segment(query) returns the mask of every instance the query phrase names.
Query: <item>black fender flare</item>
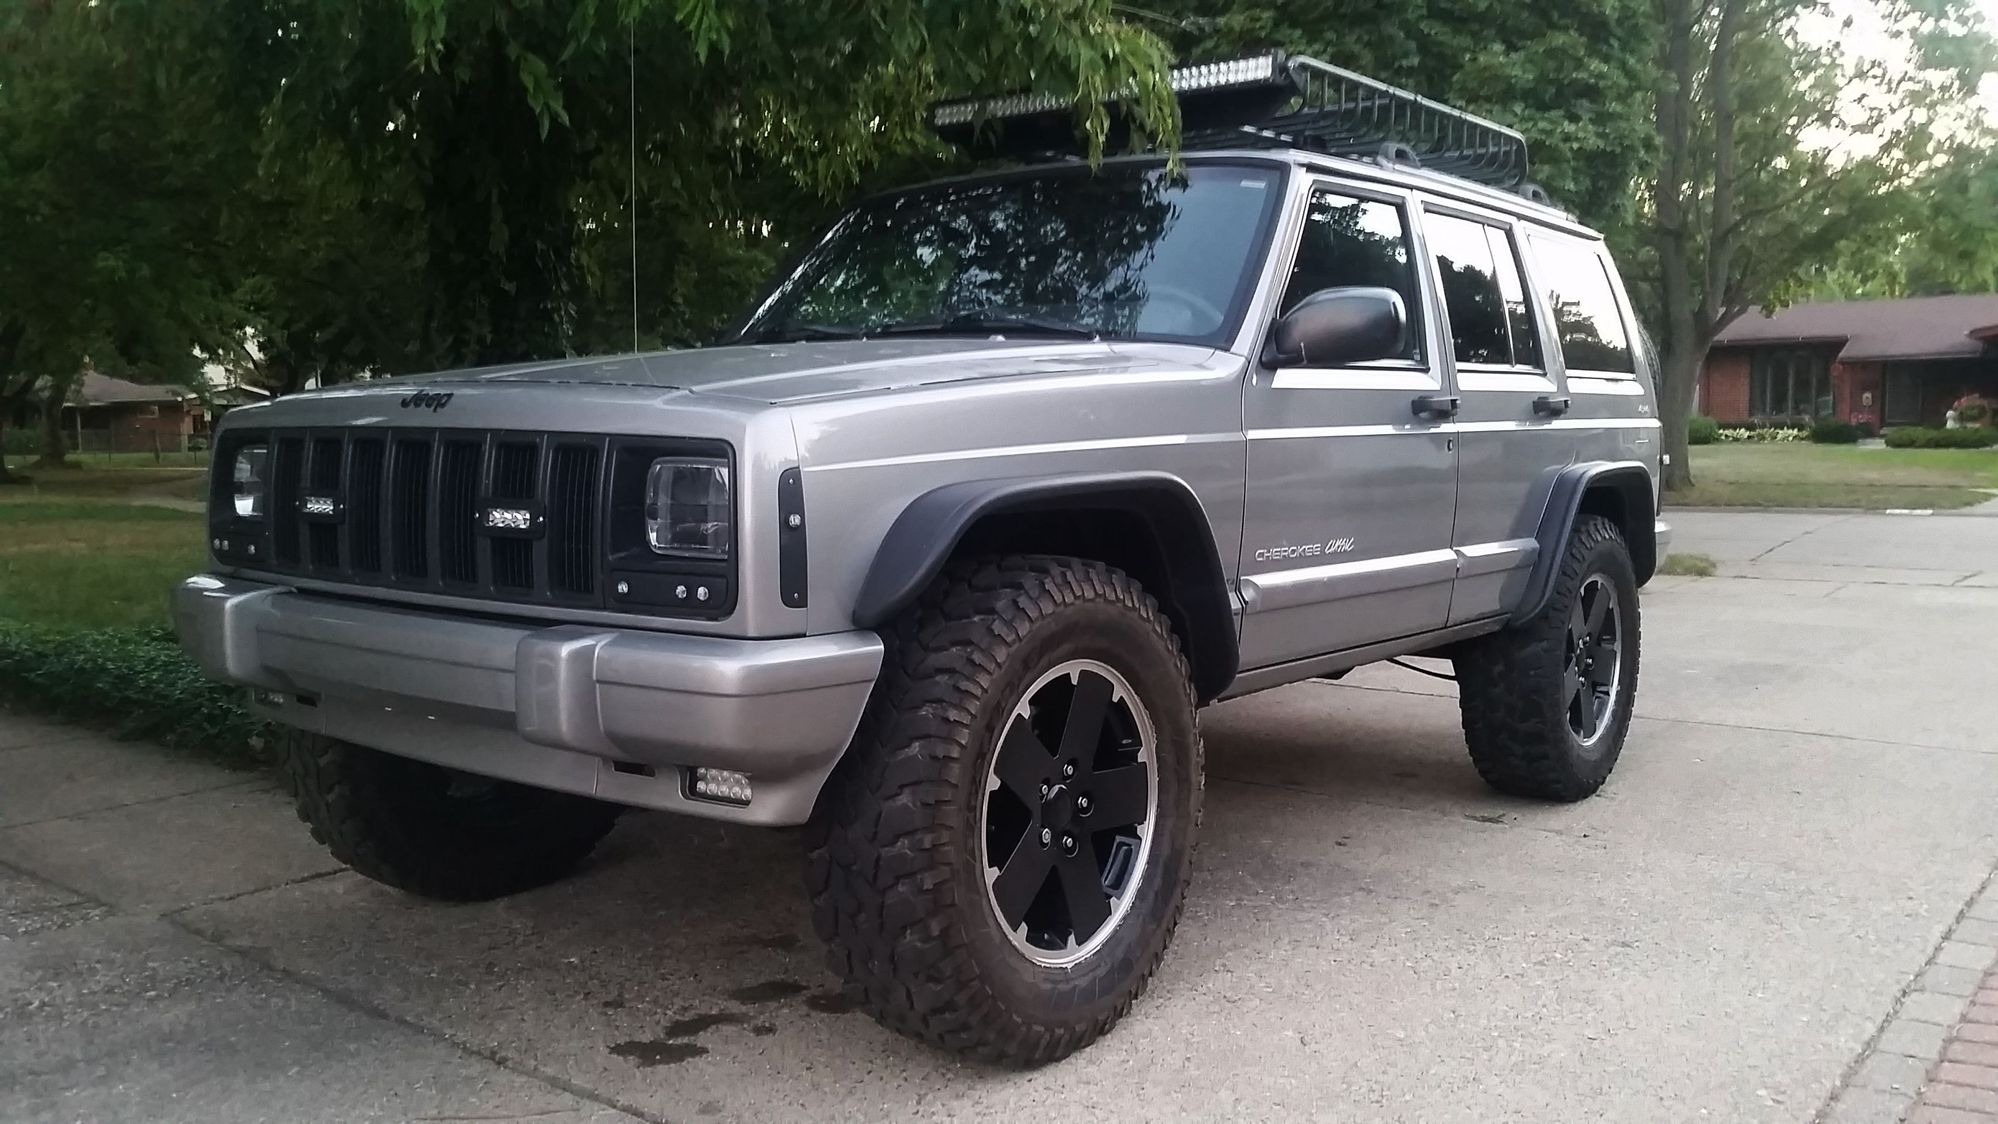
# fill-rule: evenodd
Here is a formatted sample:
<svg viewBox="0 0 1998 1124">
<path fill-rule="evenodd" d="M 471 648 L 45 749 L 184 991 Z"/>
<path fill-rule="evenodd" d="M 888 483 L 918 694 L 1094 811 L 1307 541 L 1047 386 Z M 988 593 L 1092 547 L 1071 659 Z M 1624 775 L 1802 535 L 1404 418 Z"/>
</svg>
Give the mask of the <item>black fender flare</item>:
<svg viewBox="0 0 1998 1124">
<path fill-rule="evenodd" d="M 1233 680 L 1240 654 L 1226 576 L 1206 513 L 1192 490 L 1180 478 L 1161 472 L 1126 473 L 1037 476 L 965 481 L 943 485 L 917 496 L 894 520 L 878 547 L 854 602 L 853 620 L 856 627 L 877 629 L 914 600 L 933 580 L 973 526 L 988 516 L 1081 510 L 1112 510 L 1136 516 L 1151 533 L 1155 550 L 1167 573 L 1166 588 L 1149 589 L 1186 633 L 1183 639 L 1193 672 L 1196 695 L 1204 702 L 1219 696 Z"/>
<path fill-rule="evenodd" d="M 1511 623 L 1520 624 L 1540 614 L 1551 597 L 1563 553 L 1586 498 L 1593 492 L 1610 488 L 1623 515 L 1621 522 L 1639 585 L 1646 583 L 1656 570 L 1656 519 L 1652 474 L 1641 462 L 1586 462 L 1567 466 L 1555 474 L 1534 536 L 1539 546 L 1524 598 L 1510 617 Z"/>
</svg>

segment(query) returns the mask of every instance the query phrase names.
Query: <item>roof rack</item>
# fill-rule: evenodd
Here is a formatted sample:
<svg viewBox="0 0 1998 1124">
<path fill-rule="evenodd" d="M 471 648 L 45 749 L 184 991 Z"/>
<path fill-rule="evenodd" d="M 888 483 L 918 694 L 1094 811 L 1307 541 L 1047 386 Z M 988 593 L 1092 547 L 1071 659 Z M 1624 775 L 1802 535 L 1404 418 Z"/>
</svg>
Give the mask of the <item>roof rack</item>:
<svg viewBox="0 0 1998 1124">
<path fill-rule="evenodd" d="M 1174 68 L 1168 79 L 1180 102 L 1184 148 L 1228 147 L 1296 148 L 1332 156 L 1405 163 L 1544 200 L 1545 192 L 1527 183 L 1528 161 L 1525 139 L 1517 131 L 1465 111 L 1313 58 L 1270 51 L 1259 55 Z M 1075 138 L 1068 100 L 1050 95 L 1019 94 L 939 102 L 931 108 L 931 124 L 942 139 L 978 150 L 1017 156 L 1074 150 Z"/>
</svg>

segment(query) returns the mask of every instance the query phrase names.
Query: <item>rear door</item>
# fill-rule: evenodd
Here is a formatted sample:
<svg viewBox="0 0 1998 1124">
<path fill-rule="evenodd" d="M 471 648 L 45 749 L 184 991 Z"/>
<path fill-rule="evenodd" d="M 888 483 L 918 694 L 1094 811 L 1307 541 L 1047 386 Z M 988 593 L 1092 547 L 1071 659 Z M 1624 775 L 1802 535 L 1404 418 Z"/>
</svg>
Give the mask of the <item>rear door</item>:
<svg viewBox="0 0 1998 1124">
<path fill-rule="evenodd" d="M 1386 187 L 1358 186 L 1312 179 L 1291 230 L 1294 255 L 1278 314 L 1321 288 L 1380 285 L 1402 293 L 1411 323 L 1401 356 L 1338 368 L 1252 368 L 1244 403 L 1247 455 L 1247 484 L 1240 574 L 1244 614 L 1241 647 L 1242 667 L 1262 667 L 1443 627 L 1447 617 L 1456 558 L 1450 540 L 1457 484 L 1454 439 L 1447 416 L 1419 417 L 1413 406 L 1417 397 L 1448 396 L 1447 373 L 1436 357 L 1429 285 L 1418 266 L 1421 254 L 1409 193 Z"/>
<path fill-rule="evenodd" d="M 1549 346 L 1527 286 L 1518 239 L 1511 219 L 1431 199 L 1423 207 L 1429 265 L 1441 293 L 1446 327 L 1444 352 L 1462 399 L 1457 421 L 1459 493 L 1452 543 L 1461 556 L 1450 616 L 1452 625 L 1492 616 L 1515 604 L 1524 590 L 1538 549 L 1534 534 L 1554 472 L 1575 458 L 1575 432 L 1564 423 L 1567 408 L 1558 370 L 1545 361 Z"/>
</svg>

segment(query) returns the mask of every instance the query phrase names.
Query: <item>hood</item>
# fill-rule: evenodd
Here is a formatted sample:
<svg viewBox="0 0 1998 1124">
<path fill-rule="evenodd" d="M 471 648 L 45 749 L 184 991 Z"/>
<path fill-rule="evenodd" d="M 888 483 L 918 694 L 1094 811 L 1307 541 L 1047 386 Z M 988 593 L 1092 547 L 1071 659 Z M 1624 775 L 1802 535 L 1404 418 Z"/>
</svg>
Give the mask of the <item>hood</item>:
<svg viewBox="0 0 1998 1124">
<path fill-rule="evenodd" d="M 1177 367 L 1208 357 L 1213 349 L 1170 344 L 927 338 L 729 346 L 461 370 L 390 380 L 398 386 L 520 383 L 634 386 L 724 396 L 773 404 L 934 384 L 1005 377 Z"/>
</svg>

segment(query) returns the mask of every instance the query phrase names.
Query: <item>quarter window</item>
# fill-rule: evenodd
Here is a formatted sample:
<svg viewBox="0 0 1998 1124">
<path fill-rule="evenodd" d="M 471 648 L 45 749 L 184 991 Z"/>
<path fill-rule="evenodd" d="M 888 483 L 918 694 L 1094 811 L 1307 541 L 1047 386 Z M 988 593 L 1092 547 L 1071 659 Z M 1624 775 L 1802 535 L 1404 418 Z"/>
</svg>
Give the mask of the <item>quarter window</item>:
<svg viewBox="0 0 1998 1124">
<path fill-rule="evenodd" d="M 1571 242 L 1537 237 L 1532 238 L 1539 279 L 1544 284 L 1564 362 L 1568 370 L 1616 374 L 1635 374 L 1635 368 L 1629 335 L 1622 317 L 1604 258 L 1592 248 Z"/>
<path fill-rule="evenodd" d="M 1401 294 L 1410 319 L 1405 345 L 1398 359 L 1421 361 L 1420 301 L 1413 270 L 1407 226 L 1401 208 L 1391 203 L 1345 196 L 1328 190 L 1314 191 L 1291 277 L 1281 302 L 1286 313 L 1305 297 L 1329 287 L 1376 286 L 1392 289 Z"/>
<path fill-rule="evenodd" d="M 1425 222 L 1449 318 L 1455 359 L 1460 363 L 1540 368 L 1541 364 L 1538 338 L 1509 236 L 1496 226 L 1445 215 L 1430 215 Z"/>
</svg>

